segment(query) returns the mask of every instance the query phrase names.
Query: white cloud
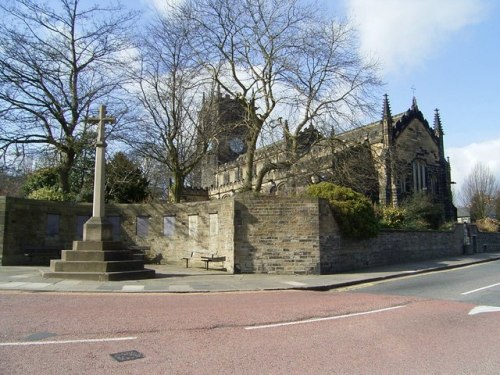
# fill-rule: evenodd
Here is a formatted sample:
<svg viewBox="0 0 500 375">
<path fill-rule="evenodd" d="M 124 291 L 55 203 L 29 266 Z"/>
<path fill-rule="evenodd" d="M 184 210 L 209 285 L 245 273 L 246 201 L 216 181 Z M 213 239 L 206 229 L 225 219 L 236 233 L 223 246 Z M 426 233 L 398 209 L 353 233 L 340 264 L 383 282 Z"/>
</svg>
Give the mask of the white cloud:
<svg viewBox="0 0 500 375">
<path fill-rule="evenodd" d="M 473 143 L 464 147 L 458 148 L 448 148 L 447 153 L 450 158 L 452 180 L 457 183 L 455 190 L 458 194 L 460 192 L 464 181 L 471 172 L 476 164 L 480 162 L 487 166 L 492 174 L 496 177 L 497 181 L 500 181 L 500 159 L 499 155 L 500 145 L 500 138 L 491 140 L 480 143 Z"/>
<path fill-rule="evenodd" d="M 469 25 L 479 22 L 486 14 L 487 6 L 485 0 L 350 0 L 345 0 L 348 11 L 359 29 L 361 41 L 361 50 L 363 54 L 376 57 L 382 62 L 384 73 L 410 69 L 421 64 L 427 59 L 439 51 L 443 44 L 447 40 L 456 32 Z"/>
<path fill-rule="evenodd" d="M 177 5 L 179 5 L 185 0 L 144 0 L 150 7 L 161 13 L 168 13 L 169 9 L 169 7 Z"/>
</svg>

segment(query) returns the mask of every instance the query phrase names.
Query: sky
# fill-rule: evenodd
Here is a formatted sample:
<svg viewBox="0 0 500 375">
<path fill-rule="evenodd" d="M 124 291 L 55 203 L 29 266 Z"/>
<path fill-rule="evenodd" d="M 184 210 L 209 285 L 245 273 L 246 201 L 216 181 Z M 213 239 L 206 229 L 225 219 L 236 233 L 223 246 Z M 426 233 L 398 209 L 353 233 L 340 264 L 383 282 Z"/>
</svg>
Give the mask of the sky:
<svg viewBox="0 0 500 375">
<path fill-rule="evenodd" d="M 411 106 L 413 95 L 417 100 L 418 106 L 432 127 L 434 118 L 434 111 L 438 108 L 445 135 L 445 153 L 450 159 L 454 193 L 458 196 L 464 181 L 478 161 L 486 165 L 500 182 L 500 128 L 499 124 L 500 98 L 500 0 L 318 0 L 325 7 L 325 11 L 337 17 L 350 19 L 359 31 L 360 51 L 363 55 L 375 58 L 379 61 L 381 78 L 384 83 L 383 92 L 388 94 L 393 115 L 406 111 Z M 150 9 L 169 0 L 122 0 L 123 5 L 136 9 Z M 380 101 L 381 112 L 383 97 Z"/>
<path fill-rule="evenodd" d="M 434 117 L 434 110 L 438 108 L 445 135 L 445 153 L 450 158 L 452 178 L 455 183 L 455 194 L 459 195 L 464 180 L 478 162 L 484 163 L 500 182 L 500 70 L 500 51 L 499 47 L 500 27 L 500 1 L 493 0 L 344 0 L 340 9 L 356 24 L 360 34 L 361 52 L 378 58 L 382 67 L 382 78 L 385 83 L 384 91 L 388 94 L 393 115 L 402 112 L 410 107 L 413 95 L 415 95 L 419 108 L 432 126 Z M 334 0 L 329 3 L 340 3 Z"/>
</svg>

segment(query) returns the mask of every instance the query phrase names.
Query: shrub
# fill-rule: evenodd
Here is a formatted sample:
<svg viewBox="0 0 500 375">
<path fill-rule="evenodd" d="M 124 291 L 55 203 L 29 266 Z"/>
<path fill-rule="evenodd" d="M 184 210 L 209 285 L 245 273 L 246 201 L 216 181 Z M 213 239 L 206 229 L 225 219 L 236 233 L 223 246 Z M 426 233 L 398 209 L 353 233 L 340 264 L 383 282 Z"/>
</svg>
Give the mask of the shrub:
<svg viewBox="0 0 500 375">
<path fill-rule="evenodd" d="M 403 202 L 401 206 L 397 207 L 378 207 L 378 216 L 381 227 L 385 228 L 396 229 L 421 230 L 425 230 L 434 229 L 432 230 L 442 229 L 444 224 L 444 213 L 443 208 L 440 204 L 433 203 L 427 195 L 418 194 Z"/>
<path fill-rule="evenodd" d="M 476 224 L 479 231 L 486 232 L 499 232 L 500 230 L 500 221 L 490 218 L 483 218 L 485 219 L 476 220 L 475 224 Z"/>
<path fill-rule="evenodd" d="M 28 194 L 27 198 L 32 199 L 38 200 L 59 201 L 65 201 L 72 200 L 72 197 L 68 194 L 64 194 L 63 192 L 52 187 L 43 187 L 33 191 L 29 194 Z"/>
<path fill-rule="evenodd" d="M 401 207 L 378 207 L 378 214 L 380 226 L 384 228 L 400 229 L 404 229 L 407 221 L 406 216 L 406 210 Z"/>
<path fill-rule="evenodd" d="M 32 198 L 29 196 L 37 191 L 42 189 L 47 193 L 49 189 L 55 191 L 57 190 L 58 184 L 58 174 L 56 168 L 50 167 L 46 167 L 48 168 L 43 168 L 36 171 L 27 176 L 23 189 L 26 197 Z"/>
<path fill-rule="evenodd" d="M 360 239 L 375 236 L 378 232 L 378 223 L 371 202 L 363 195 L 349 188 L 343 187 L 327 182 L 321 182 L 321 183 L 309 186 L 306 193 L 311 196 L 325 199 L 328 201 L 338 223 L 342 234 L 347 237 Z"/>
<path fill-rule="evenodd" d="M 404 209 L 405 207 L 408 224 L 413 229 L 431 229 L 438 230 L 444 221 L 444 214 L 443 207 L 439 204 L 433 203 L 428 195 L 421 194 L 417 194 L 404 202 L 403 204 Z"/>
</svg>

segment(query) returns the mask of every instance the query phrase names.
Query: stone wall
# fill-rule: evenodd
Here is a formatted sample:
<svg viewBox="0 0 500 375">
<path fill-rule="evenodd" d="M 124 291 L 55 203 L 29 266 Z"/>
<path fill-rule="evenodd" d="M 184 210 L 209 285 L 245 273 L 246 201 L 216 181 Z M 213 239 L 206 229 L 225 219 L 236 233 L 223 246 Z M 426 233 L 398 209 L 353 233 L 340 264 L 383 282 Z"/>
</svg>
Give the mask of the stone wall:
<svg viewBox="0 0 500 375">
<path fill-rule="evenodd" d="M 489 233 L 477 232 L 477 246 L 475 250 L 478 252 L 500 252 L 500 233 Z"/>
<path fill-rule="evenodd" d="M 312 198 L 260 196 L 238 194 L 234 197 L 221 200 L 180 204 L 126 204 L 106 205 L 106 212 L 114 227 L 114 238 L 129 245 L 143 247 L 151 258 L 160 253 L 163 258 L 163 263 L 184 265 L 183 257 L 190 256 L 192 252 L 200 254 L 215 254 L 226 257 L 223 267 L 229 272 L 288 274 L 324 274 L 348 271 L 364 268 L 458 255 L 468 252 L 500 251 L 500 233 L 480 233 L 473 225 L 468 228 L 471 245 L 464 246 L 464 224 L 458 224 L 453 231 L 444 232 L 424 231 L 382 231 L 377 237 L 361 241 L 354 241 L 343 238 L 326 201 Z M 91 216 L 91 205 L 27 200 L 18 198 L 0 197 L 0 254 L 3 265 L 37 264 L 37 258 L 31 260 L 24 255 L 28 250 L 71 249 L 73 240 L 81 239 L 83 223 Z M 190 263 L 197 268 L 203 266 L 202 261 Z"/>
<path fill-rule="evenodd" d="M 2 259 L 2 265 L 22 265 L 42 263 L 47 263 L 49 258 L 31 259 L 23 254 L 30 252 L 43 253 L 66 249 L 71 249 L 72 241 L 78 238 L 77 222 L 79 217 L 90 217 L 92 210 L 91 204 L 75 204 L 64 202 L 49 202 L 7 197 L 2 197 L 1 205 L 5 207 L 4 220 Z M 3 215 L 0 210 L 0 217 Z"/>
<path fill-rule="evenodd" d="M 233 272 L 234 256 L 233 244 L 234 228 L 233 222 L 234 200 L 224 200 L 175 204 L 124 204 L 110 205 L 106 208 L 107 212 L 119 214 L 122 219 L 121 224 L 122 233 L 121 238 L 125 243 L 142 247 L 146 247 L 150 257 L 161 254 L 165 263 L 178 264 L 185 264 L 182 257 L 190 257 L 192 252 L 202 255 L 216 254 L 218 256 L 225 256 L 226 260 L 222 266 L 229 272 Z M 190 263 L 194 266 L 202 266 L 202 262 L 198 260 L 198 263 Z"/>
<path fill-rule="evenodd" d="M 235 201 L 235 268 L 242 272 L 288 274 L 318 274 L 320 270 L 319 245 L 319 229 L 318 200 L 301 198 L 277 198 L 273 196 L 264 196 L 258 197 L 238 195 Z"/>
<path fill-rule="evenodd" d="M 320 210 L 321 216 L 321 232 L 320 236 L 321 242 L 321 273 L 326 274 L 349 271 L 365 268 L 423 260 L 429 260 L 443 257 L 460 255 L 464 253 L 464 230 L 462 225 L 456 225 L 454 231 L 411 231 L 383 230 L 375 237 L 363 240 L 353 240 L 342 238 L 331 211 L 326 202 L 322 202 Z"/>
<path fill-rule="evenodd" d="M 205 254 L 212 253 L 227 257 L 224 266 L 229 272 L 233 272 L 233 227 L 233 200 L 224 200 L 183 204 L 127 204 L 106 205 L 106 215 L 113 225 L 114 239 L 123 241 L 129 246 L 137 246 L 146 250 L 148 256 L 162 255 L 164 262 L 184 264 L 181 258 L 196 252 Z M 72 249 L 72 240 L 81 240 L 83 224 L 92 214 L 91 204 L 74 204 L 66 202 L 57 202 L 37 201 L 7 197 L 0 199 L 0 244 L 2 244 L 2 265 L 48 264 L 49 256 L 28 258 L 24 254 L 28 252 L 42 252 L 55 250 Z"/>
<path fill-rule="evenodd" d="M 500 252 L 500 233 L 494 233 L 480 232 L 475 225 L 466 224 L 468 229 L 468 233 L 470 237 L 468 246 L 466 246 L 467 253 L 482 252 Z"/>
</svg>

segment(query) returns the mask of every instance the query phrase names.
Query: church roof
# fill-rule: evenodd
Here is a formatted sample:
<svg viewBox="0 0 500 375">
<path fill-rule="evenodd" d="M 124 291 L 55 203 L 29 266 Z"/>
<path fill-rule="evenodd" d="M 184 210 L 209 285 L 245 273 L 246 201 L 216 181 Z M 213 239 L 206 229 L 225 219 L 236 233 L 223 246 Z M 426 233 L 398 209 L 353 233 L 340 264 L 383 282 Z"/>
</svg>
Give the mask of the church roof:
<svg viewBox="0 0 500 375">
<path fill-rule="evenodd" d="M 358 142 L 367 141 L 370 143 L 377 143 L 382 142 L 383 134 L 381 123 L 384 119 L 392 123 L 392 136 L 394 140 L 400 135 L 413 120 L 417 119 L 423 124 L 431 137 L 437 141 L 435 131 L 430 127 L 428 122 L 418 107 L 417 101 L 415 97 L 413 98 L 411 107 L 406 111 L 392 116 L 387 95 L 384 95 L 384 102 L 383 106 L 382 119 L 354 129 L 345 132 L 338 135 L 341 139 Z M 441 128 L 441 123 L 439 119 L 439 125 Z"/>
</svg>

